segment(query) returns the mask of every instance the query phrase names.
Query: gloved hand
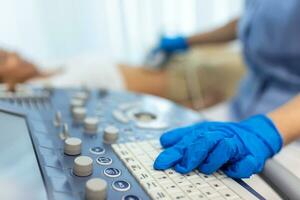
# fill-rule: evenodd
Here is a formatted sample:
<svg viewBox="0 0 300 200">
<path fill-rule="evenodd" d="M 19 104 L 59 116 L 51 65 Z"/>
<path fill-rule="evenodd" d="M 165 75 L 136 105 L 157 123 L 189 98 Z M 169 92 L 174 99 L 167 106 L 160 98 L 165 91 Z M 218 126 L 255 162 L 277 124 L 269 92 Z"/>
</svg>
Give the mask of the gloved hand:
<svg viewBox="0 0 300 200">
<path fill-rule="evenodd" d="M 173 53 L 176 51 L 184 51 L 188 49 L 189 47 L 188 43 L 186 38 L 181 36 L 177 36 L 179 37 L 172 38 L 166 37 L 162 37 L 157 48 L 154 49 L 154 51 L 163 51 L 167 53 Z"/>
<path fill-rule="evenodd" d="M 278 152 L 282 146 L 282 138 L 272 121 L 266 116 L 260 114 L 238 123 L 205 122 L 190 126 L 173 130 L 166 133 L 161 136 L 160 141 L 163 147 L 168 148 L 160 154 L 155 161 L 154 168 L 158 170 L 163 170 L 175 166 L 175 171 L 182 173 L 187 173 L 197 168 L 202 172 L 206 174 L 210 174 L 221 168 L 229 176 L 235 178 L 246 178 L 262 170 L 266 160 Z"/>
</svg>

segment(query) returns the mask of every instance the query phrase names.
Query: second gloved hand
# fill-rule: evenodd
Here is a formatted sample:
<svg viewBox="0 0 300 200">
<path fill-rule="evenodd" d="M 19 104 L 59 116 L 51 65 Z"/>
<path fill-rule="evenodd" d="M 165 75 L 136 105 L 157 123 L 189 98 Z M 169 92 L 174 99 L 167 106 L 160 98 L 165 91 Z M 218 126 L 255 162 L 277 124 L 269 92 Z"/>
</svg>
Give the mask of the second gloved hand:
<svg viewBox="0 0 300 200">
<path fill-rule="evenodd" d="M 181 36 L 176 37 L 172 38 L 166 37 L 162 37 L 157 48 L 156 47 L 154 51 L 163 51 L 167 53 L 173 53 L 177 51 L 184 51 L 188 49 L 189 47 L 188 43 L 186 38 Z"/>
<path fill-rule="evenodd" d="M 270 119 L 263 115 L 258 115 L 238 123 L 205 122 L 183 128 L 173 130 L 162 135 L 161 140 L 162 147 L 167 148 L 156 158 L 154 165 L 154 169 L 163 170 L 175 166 L 175 170 L 181 173 L 187 173 L 197 168 L 202 172 L 206 174 L 210 174 L 221 168 L 229 176 L 235 178 L 246 178 L 262 170 L 266 160 L 278 152 L 282 146 L 282 138 L 274 125 Z"/>
</svg>

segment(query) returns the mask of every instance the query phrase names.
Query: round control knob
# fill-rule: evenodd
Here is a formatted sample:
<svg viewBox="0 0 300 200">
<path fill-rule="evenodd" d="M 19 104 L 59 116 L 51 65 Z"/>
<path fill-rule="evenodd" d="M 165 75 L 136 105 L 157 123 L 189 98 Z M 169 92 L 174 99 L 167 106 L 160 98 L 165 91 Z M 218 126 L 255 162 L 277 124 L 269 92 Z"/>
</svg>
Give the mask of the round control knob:
<svg viewBox="0 0 300 200">
<path fill-rule="evenodd" d="M 86 194 L 86 199 L 89 200 L 105 200 L 107 196 L 107 182 L 103 179 L 98 178 L 94 178 L 89 180 L 86 182 L 86 188 L 85 186 Z"/>
<path fill-rule="evenodd" d="M 85 118 L 86 114 L 86 109 L 82 107 L 76 107 L 72 110 L 73 118 L 74 120 L 78 122 L 82 122 Z"/>
<path fill-rule="evenodd" d="M 65 138 L 64 145 L 64 153 L 68 155 L 79 155 L 81 152 L 81 146 L 82 142 L 81 139 L 73 137 L 71 137 L 66 139 Z"/>
<path fill-rule="evenodd" d="M 78 99 L 84 102 L 86 102 L 89 96 L 87 92 L 81 91 L 83 92 L 79 92 L 74 95 L 74 99 Z"/>
<path fill-rule="evenodd" d="M 82 177 L 84 176 L 88 176 L 92 174 L 93 170 L 93 162 L 92 158 L 91 158 L 87 156 L 80 156 L 76 158 L 75 158 L 74 162 L 73 173 L 78 176 Z"/>
<path fill-rule="evenodd" d="M 87 117 L 86 119 L 85 117 L 84 124 L 84 129 L 86 133 L 92 134 L 96 134 L 98 130 L 98 128 L 99 120 L 95 117 Z"/>
<path fill-rule="evenodd" d="M 104 131 L 103 139 L 105 143 L 109 143 L 110 144 L 116 142 L 118 138 L 119 133 L 119 129 L 117 127 L 113 126 L 109 126 L 105 128 Z"/>
<path fill-rule="evenodd" d="M 71 110 L 74 108 L 79 107 L 83 107 L 84 105 L 84 101 L 83 101 L 80 99 L 72 99 L 70 102 L 70 106 Z"/>
</svg>

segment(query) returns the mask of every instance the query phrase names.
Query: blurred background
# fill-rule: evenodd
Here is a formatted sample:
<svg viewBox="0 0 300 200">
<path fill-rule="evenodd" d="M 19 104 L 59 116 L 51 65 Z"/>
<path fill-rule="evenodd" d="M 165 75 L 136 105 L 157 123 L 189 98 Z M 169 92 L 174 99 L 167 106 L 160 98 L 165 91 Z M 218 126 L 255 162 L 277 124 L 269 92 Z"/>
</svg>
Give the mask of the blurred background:
<svg viewBox="0 0 300 200">
<path fill-rule="evenodd" d="M 243 6 L 243 0 L 123 0 L 86 0 L 82 1 L 66 0 L 0 0 L 0 47 L 22 53 L 25 57 L 38 63 L 60 62 L 81 55 L 97 55 L 113 57 L 116 61 L 134 64 L 140 63 L 146 53 L 157 41 L 161 34 L 172 35 L 180 34 L 189 35 L 193 33 L 208 30 L 222 24 L 227 21 L 240 14 Z"/>
</svg>

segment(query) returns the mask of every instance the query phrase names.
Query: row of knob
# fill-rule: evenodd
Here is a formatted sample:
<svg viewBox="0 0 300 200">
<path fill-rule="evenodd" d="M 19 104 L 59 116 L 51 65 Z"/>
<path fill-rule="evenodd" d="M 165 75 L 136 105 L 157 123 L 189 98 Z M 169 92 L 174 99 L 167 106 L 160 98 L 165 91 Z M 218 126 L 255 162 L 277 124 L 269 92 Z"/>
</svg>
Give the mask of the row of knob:
<svg viewBox="0 0 300 200">
<path fill-rule="evenodd" d="M 74 122 L 79 123 L 83 123 L 84 132 L 88 134 L 93 135 L 98 133 L 99 120 L 95 117 L 87 117 L 86 114 L 87 112 L 84 106 L 89 96 L 84 92 L 78 92 L 70 102 L 70 106 L 71 112 Z M 106 199 L 107 195 L 107 183 L 104 179 L 98 178 L 92 178 L 86 182 L 85 190 L 86 200 L 102 200 Z M 63 124 L 63 135 L 66 137 L 62 137 L 64 140 L 64 153 L 68 155 L 75 156 L 80 155 L 82 150 L 82 139 L 74 137 L 69 137 L 67 124 Z M 85 156 L 79 156 L 74 159 L 73 173 L 77 176 L 82 177 L 90 176 L 93 172 L 93 161 L 91 157 Z M 119 129 L 113 126 L 107 126 L 103 132 L 103 141 L 106 143 L 114 143 L 118 138 L 119 133 Z M 55 126 L 60 127 L 62 124 L 62 116 L 60 112 L 57 112 L 55 116 L 54 123 Z"/>
<path fill-rule="evenodd" d="M 86 117 L 86 109 L 82 107 L 77 107 L 72 110 L 73 118 L 75 122 L 83 122 L 85 132 L 91 134 L 96 134 L 98 131 L 99 120 L 95 117 Z M 60 127 L 62 124 L 62 116 L 60 111 L 56 112 L 54 120 L 54 124 L 56 127 Z"/>
<path fill-rule="evenodd" d="M 82 142 L 80 138 L 73 137 L 69 137 L 67 131 L 68 133 L 67 126 L 64 126 L 63 131 L 64 133 L 65 131 L 64 135 L 63 140 L 64 138 L 64 153 L 68 155 L 77 155 L 81 154 Z M 119 133 L 119 129 L 113 126 L 108 126 L 104 129 L 103 134 L 103 142 L 108 144 L 112 144 L 113 143 L 118 139 Z"/>
</svg>

